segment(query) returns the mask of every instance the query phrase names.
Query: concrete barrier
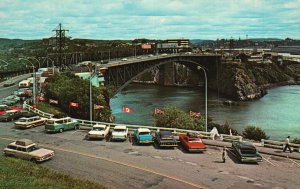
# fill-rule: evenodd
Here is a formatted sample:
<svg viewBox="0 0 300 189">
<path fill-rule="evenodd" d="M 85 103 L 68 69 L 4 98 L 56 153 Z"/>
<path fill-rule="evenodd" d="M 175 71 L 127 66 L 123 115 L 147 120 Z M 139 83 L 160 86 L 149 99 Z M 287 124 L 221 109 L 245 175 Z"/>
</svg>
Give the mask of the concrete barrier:
<svg viewBox="0 0 300 189">
<path fill-rule="evenodd" d="M 268 140 L 262 139 L 261 142 L 262 146 L 265 147 L 279 149 L 283 150 L 285 146 L 285 142 L 281 141 Z M 290 144 L 292 151 L 299 152 L 300 152 L 300 144 L 290 143 Z"/>
<path fill-rule="evenodd" d="M 243 137 L 241 136 L 230 135 L 224 134 L 220 134 L 220 138 L 222 141 L 229 142 L 238 141 L 242 141 Z"/>
</svg>

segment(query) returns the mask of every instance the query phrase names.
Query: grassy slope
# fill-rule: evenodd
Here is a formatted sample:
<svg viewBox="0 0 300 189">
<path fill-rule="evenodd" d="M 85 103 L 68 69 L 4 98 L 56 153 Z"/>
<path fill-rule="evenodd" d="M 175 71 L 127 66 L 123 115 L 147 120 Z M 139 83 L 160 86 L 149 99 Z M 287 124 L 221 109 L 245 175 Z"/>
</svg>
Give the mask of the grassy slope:
<svg viewBox="0 0 300 189">
<path fill-rule="evenodd" d="M 0 156 L 0 188 L 3 189 L 48 189 L 52 188 L 67 189 L 104 189 L 105 187 L 93 182 L 87 180 L 83 180 L 67 175 L 62 174 L 47 168 L 41 166 L 31 162 L 26 161 L 19 159 L 11 158 Z"/>
</svg>

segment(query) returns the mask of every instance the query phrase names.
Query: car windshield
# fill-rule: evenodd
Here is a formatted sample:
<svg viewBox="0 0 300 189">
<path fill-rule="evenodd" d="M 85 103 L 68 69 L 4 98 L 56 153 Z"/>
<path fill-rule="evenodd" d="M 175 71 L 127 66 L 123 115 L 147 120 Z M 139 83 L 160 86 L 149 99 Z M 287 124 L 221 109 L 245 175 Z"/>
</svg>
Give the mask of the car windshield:
<svg viewBox="0 0 300 189">
<path fill-rule="evenodd" d="M 98 128 L 94 128 L 91 130 L 96 131 L 103 131 L 105 129 L 101 127 L 96 127 Z"/>
<path fill-rule="evenodd" d="M 189 141 L 187 142 L 193 143 L 197 142 L 201 143 L 203 141 L 199 138 L 189 138 Z"/>
<path fill-rule="evenodd" d="M 39 148 L 35 146 L 30 146 L 32 147 L 27 148 L 27 152 L 31 152 L 36 150 L 39 149 Z"/>
<path fill-rule="evenodd" d="M 27 119 L 21 119 L 17 122 L 27 122 Z"/>
<path fill-rule="evenodd" d="M 139 135 L 149 135 L 151 133 L 147 132 L 140 132 Z"/>
<path fill-rule="evenodd" d="M 244 154 L 256 154 L 256 150 L 252 149 L 241 149 L 241 153 Z"/>
<path fill-rule="evenodd" d="M 123 129 L 114 129 L 114 132 L 125 132 L 125 130 Z"/>
<path fill-rule="evenodd" d="M 49 120 L 48 119 L 47 124 L 52 125 L 54 125 L 55 121 L 51 120 Z"/>
</svg>

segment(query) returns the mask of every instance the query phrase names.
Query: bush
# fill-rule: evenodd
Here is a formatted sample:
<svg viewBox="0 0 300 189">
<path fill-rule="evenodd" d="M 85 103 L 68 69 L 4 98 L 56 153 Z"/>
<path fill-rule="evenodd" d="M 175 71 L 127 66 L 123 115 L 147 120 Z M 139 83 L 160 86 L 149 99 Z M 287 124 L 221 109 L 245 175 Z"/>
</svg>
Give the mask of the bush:
<svg viewBox="0 0 300 189">
<path fill-rule="evenodd" d="M 164 114 L 158 114 L 154 115 L 156 126 L 161 127 L 165 127 L 182 129 L 195 130 L 204 130 L 205 120 L 203 116 L 197 117 L 192 117 L 183 111 L 175 107 L 167 107 L 162 110 L 164 110 Z"/>
<path fill-rule="evenodd" d="M 261 141 L 261 139 L 266 139 L 270 138 L 266 135 L 265 131 L 258 127 L 252 126 L 248 126 L 244 129 L 243 133 L 243 137 L 251 140 L 257 141 Z"/>
</svg>

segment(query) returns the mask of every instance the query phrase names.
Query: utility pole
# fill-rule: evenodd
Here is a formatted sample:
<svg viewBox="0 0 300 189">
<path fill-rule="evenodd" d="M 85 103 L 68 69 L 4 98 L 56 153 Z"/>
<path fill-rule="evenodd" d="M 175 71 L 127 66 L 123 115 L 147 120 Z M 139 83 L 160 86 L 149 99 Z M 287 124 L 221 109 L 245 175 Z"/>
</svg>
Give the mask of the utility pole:
<svg viewBox="0 0 300 189">
<path fill-rule="evenodd" d="M 62 52 L 65 46 L 65 38 L 66 40 L 65 33 L 65 32 L 70 30 L 64 29 L 63 30 L 61 23 L 56 27 L 56 28 L 51 31 L 55 31 L 56 33 L 55 38 L 56 36 L 56 46 L 58 49 L 59 56 L 58 59 L 59 65 L 62 69 L 64 66 L 63 67 L 62 57 Z"/>
</svg>

